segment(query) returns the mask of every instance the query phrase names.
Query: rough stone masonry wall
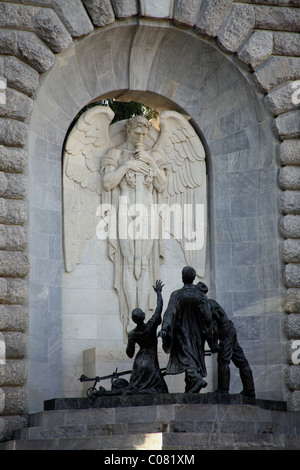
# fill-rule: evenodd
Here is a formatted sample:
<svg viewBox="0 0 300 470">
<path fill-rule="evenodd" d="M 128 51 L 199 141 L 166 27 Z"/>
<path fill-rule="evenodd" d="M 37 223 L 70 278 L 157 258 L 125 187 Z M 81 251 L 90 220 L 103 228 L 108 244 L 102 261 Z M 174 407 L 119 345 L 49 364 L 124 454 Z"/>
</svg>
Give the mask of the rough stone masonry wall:
<svg viewBox="0 0 300 470">
<path fill-rule="evenodd" d="M 283 283 L 286 288 L 286 295 L 283 301 L 283 308 L 286 313 L 285 332 L 287 340 L 287 372 L 286 381 L 289 392 L 288 406 L 291 411 L 300 411 L 300 365 L 293 364 L 292 357 L 296 340 L 300 340 L 300 141 L 299 94 L 300 83 L 300 47 L 299 34 L 300 12 L 298 0 L 241 0 L 237 2 L 229 0 L 74 0 L 5 0 L 0 2 L 0 416 L 0 440 L 11 438 L 12 430 L 25 426 L 27 406 L 26 390 L 27 364 L 27 347 L 26 334 L 29 320 L 28 303 L 28 288 L 29 260 L 26 228 L 27 214 L 27 146 L 30 116 L 33 108 L 35 93 L 39 86 L 40 76 L 52 67 L 57 53 L 73 46 L 76 41 L 98 28 L 129 17 L 141 16 L 170 20 L 173 24 L 193 29 L 204 38 L 213 38 L 222 50 L 236 56 L 238 63 L 250 72 L 257 90 L 264 93 L 265 106 L 274 118 L 274 138 L 278 139 L 278 155 L 279 175 L 278 186 L 281 217 L 279 229 L 283 238 L 281 247 Z"/>
</svg>

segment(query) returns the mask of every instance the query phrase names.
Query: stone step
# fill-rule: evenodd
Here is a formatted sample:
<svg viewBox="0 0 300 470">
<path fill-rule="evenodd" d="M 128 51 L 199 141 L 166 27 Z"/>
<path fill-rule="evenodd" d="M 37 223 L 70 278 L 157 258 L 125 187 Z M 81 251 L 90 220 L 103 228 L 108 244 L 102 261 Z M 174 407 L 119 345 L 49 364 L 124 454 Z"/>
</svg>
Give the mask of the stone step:
<svg viewBox="0 0 300 470">
<path fill-rule="evenodd" d="M 246 433 L 242 434 L 236 433 L 172 433 L 164 435 L 163 443 L 163 450 L 173 449 L 190 450 L 211 450 L 226 449 L 257 448 L 266 449 L 283 448 L 285 440 L 284 441 L 285 436 L 269 434 L 256 434 Z"/>
<path fill-rule="evenodd" d="M 236 434 L 273 434 L 277 435 L 285 433 L 291 435 L 300 433 L 294 426 L 284 427 L 279 422 L 262 422 L 258 423 L 245 421 L 240 421 L 230 422 L 197 420 L 185 421 L 174 421 L 157 422 L 104 424 L 74 425 L 60 426 L 41 426 L 24 428 L 14 433 L 14 438 L 22 440 L 69 438 L 109 436 L 142 433 L 155 433 L 159 432 L 166 433 L 194 433 L 223 434 L 227 433 Z"/>
<path fill-rule="evenodd" d="M 188 421 L 202 421 L 235 422 L 243 421 L 259 423 L 270 422 L 276 422 L 288 425 L 293 424 L 292 415 L 286 412 L 262 409 L 257 406 L 249 405 L 213 405 L 191 404 L 176 404 L 172 405 L 157 405 L 133 407 L 105 408 L 75 409 L 55 410 L 38 412 L 29 416 L 29 426 L 58 426 L 75 425 L 108 424 L 175 421 L 181 422 Z M 300 425 L 299 419 L 295 421 L 295 425 Z"/>
<path fill-rule="evenodd" d="M 67 438 L 23 440 L 15 440 L 0 444 L 0 450 L 167 450 L 236 450 L 262 450 L 299 449 L 300 441 L 300 436 L 294 436 L 267 434 L 249 434 L 217 433 L 213 434 L 205 433 L 154 433 L 146 434 L 138 433 L 140 434 L 109 436 Z"/>
<path fill-rule="evenodd" d="M 164 434 L 162 450 L 169 451 L 181 451 L 210 450 L 299 450 L 300 446 L 300 435 L 295 435 L 292 436 L 284 434 L 280 435 L 268 434 L 241 434 L 225 433 L 207 434 L 175 433 L 173 434 Z"/>
<path fill-rule="evenodd" d="M 14 438 L 20 440 L 59 439 L 96 437 L 105 436 L 111 436 L 135 434 L 139 433 L 146 434 L 162 432 L 167 432 L 170 424 L 166 422 L 157 422 L 149 423 L 131 423 L 109 424 L 80 425 L 41 427 L 30 427 L 19 430 L 14 433 Z"/>
<path fill-rule="evenodd" d="M 116 399 L 95 401 L 53 400 L 47 404 L 44 411 L 29 415 L 29 426 L 14 433 L 12 441 L 0 443 L 0 450 L 89 450 L 158 450 L 239 449 L 300 449 L 300 414 L 290 413 L 276 403 L 266 404 L 245 404 L 240 397 L 233 397 L 233 402 L 221 403 L 213 403 L 205 397 L 178 397 L 179 404 L 171 397 L 159 397 L 127 397 L 115 403 Z M 188 398 L 192 403 L 185 403 Z"/>
<path fill-rule="evenodd" d="M 250 405 L 229 405 L 175 404 L 173 405 L 159 405 L 131 407 L 86 409 L 80 410 L 75 409 L 42 411 L 29 416 L 29 428 L 40 428 L 74 426 L 81 434 L 89 428 L 93 433 L 96 429 L 103 434 L 108 433 L 114 434 L 118 432 L 143 433 L 164 431 L 185 432 L 224 432 L 290 434 L 300 434 L 300 416 L 286 412 L 269 410 Z M 84 428 L 79 429 L 80 425 Z"/>
<path fill-rule="evenodd" d="M 44 439 L 31 439 L 13 440 L 6 443 L 0 443 L 0 450 L 147 450 L 158 450 L 162 449 L 162 437 L 163 433 L 152 433 L 148 434 L 138 433 L 139 434 L 107 436 L 68 438 Z"/>
</svg>

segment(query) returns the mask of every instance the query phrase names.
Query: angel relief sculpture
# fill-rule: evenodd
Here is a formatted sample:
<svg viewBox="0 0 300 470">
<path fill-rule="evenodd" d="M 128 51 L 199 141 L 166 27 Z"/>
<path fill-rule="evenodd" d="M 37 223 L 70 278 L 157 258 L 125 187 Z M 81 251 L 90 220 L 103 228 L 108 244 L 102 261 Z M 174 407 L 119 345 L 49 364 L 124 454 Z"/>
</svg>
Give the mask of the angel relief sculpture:
<svg viewBox="0 0 300 470">
<path fill-rule="evenodd" d="M 194 266 L 199 276 L 203 276 L 205 267 L 206 189 L 205 152 L 200 140 L 185 116 L 173 111 L 164 111 L 159 117 L 159 127 L 141 116 L 111 124 L 115 113 L 107 106 L 95 106 L 82 114 L 68 136 L 64 150 L 63 172 L 64 236 L 65 269 L 68 273 L 81 263 L 86 241 L 97 233 L 99 239 L 107 238 L 109 259 L 114 263 L 114 285 L 119 297 L 120 312 L 125 340 L 132 327 L 130 318 L 133 308 L 139 308 L 147 312 L 151 287 L 159 277 L 159 268 L 164 259 L 164 245 L 169 237 L 176 238 L 180 244 L 188 264 Z"/>
</svg>

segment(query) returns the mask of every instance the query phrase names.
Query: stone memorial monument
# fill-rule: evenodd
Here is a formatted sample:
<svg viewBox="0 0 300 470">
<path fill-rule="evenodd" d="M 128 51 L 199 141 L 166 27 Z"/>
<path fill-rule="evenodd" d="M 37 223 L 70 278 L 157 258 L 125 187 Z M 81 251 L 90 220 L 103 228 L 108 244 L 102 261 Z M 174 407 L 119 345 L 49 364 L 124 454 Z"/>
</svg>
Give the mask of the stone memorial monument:
<svg viewBox="0 0 300 470">
<path fill-rule="evenodd" d="M 300 407 L 300 260 L 299 107 L 300 67 L 299 33 L 300 11 L 297 0 L 161 0 L 54 0 L 0 0 L 0 441 L 12 439 L 13 432 L 27 426 L 31 415 L 42 411 L 46 401 L 58 397 L 90 400 L 78 376 L 111 376 L 113 370 L 131 371 L 134 360 L 126 355 L 132 310 L 138 308 L 145 313 L 145 324 L 153 317 L 156 301 L 153 285 L 162 278 L 165 309 L 172 294 L 181 289 L 181 268 L 191 266 L 196 270 L 195 286 L 202 282 L 209 288 L 213 318 L 217 320 L 220 350 L 205 359 L 207 386 L 196 393 L 185 393 L 184 373 L 163 376 L 170 392 L 161 394 L 165 404 L 174 394 L 199 404 L 213 395 L 236 395 L 242 403 L 241 378 L 248 366 L 235 352 L 241 347 L 254 379 L 256 402 L 285 407 L 284 418 L 255 411 L 254 427 L 259 446 L 273 448 L 299 447 L 299 425 L 295 425 Z M 103 99 L 144 104 L 158 111 L 159 119 L 150 123 L 139 118 L 114 124 L 111 109 L 93 105 Z M 230 394 L 213 394 L 218 386 L 218 357 L 221 371 L 230 368 Z M 163 350 L 163 338 L 159 336 L 157 354 L 161 370 L 168 366 L 170 355 Z M 224 323 L 232 326 L 233 351 L 222 338 Z M 184 441 L 184 432 L 173 433 L 168 442 Z M 217 431 L 231 422 L 215 422 Z M 203 354 L 203 334 L 198 350 Z M 214 438 L 206 442 L 206 447 L 213 446 Z M 218 404 L 209 411 L 218 413 Z"/>
</svg>

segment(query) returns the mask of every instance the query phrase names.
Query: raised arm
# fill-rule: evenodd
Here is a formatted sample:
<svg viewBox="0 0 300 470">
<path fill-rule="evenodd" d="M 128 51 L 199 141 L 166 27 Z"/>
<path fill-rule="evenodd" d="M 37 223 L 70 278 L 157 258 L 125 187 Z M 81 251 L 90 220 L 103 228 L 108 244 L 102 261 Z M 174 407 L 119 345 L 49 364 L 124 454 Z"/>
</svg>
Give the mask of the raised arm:
<svg viewBox="0 0 300 470">
<path fill-rule="evenodd" d="M 164 285 L 161 280 L 157 280 L 156 283 L 155 288 L 153 285 L 153 287 L 157 294 L 157 305 L 155 314 L 156 313 L 161 314 L 163 306 L 162 289 Z"/>
<path fill-rule="evenodd" d="M 161 315 L 163 306 L 162 289 L 164 285 L 160 280 L 156 281 L 156 285 L 152 288 L 156 291 L 157 295 L 157 306 L 155 311 L 148 323 L 146 324 L 157 327 L 161 322 Z"/>
</svg>

